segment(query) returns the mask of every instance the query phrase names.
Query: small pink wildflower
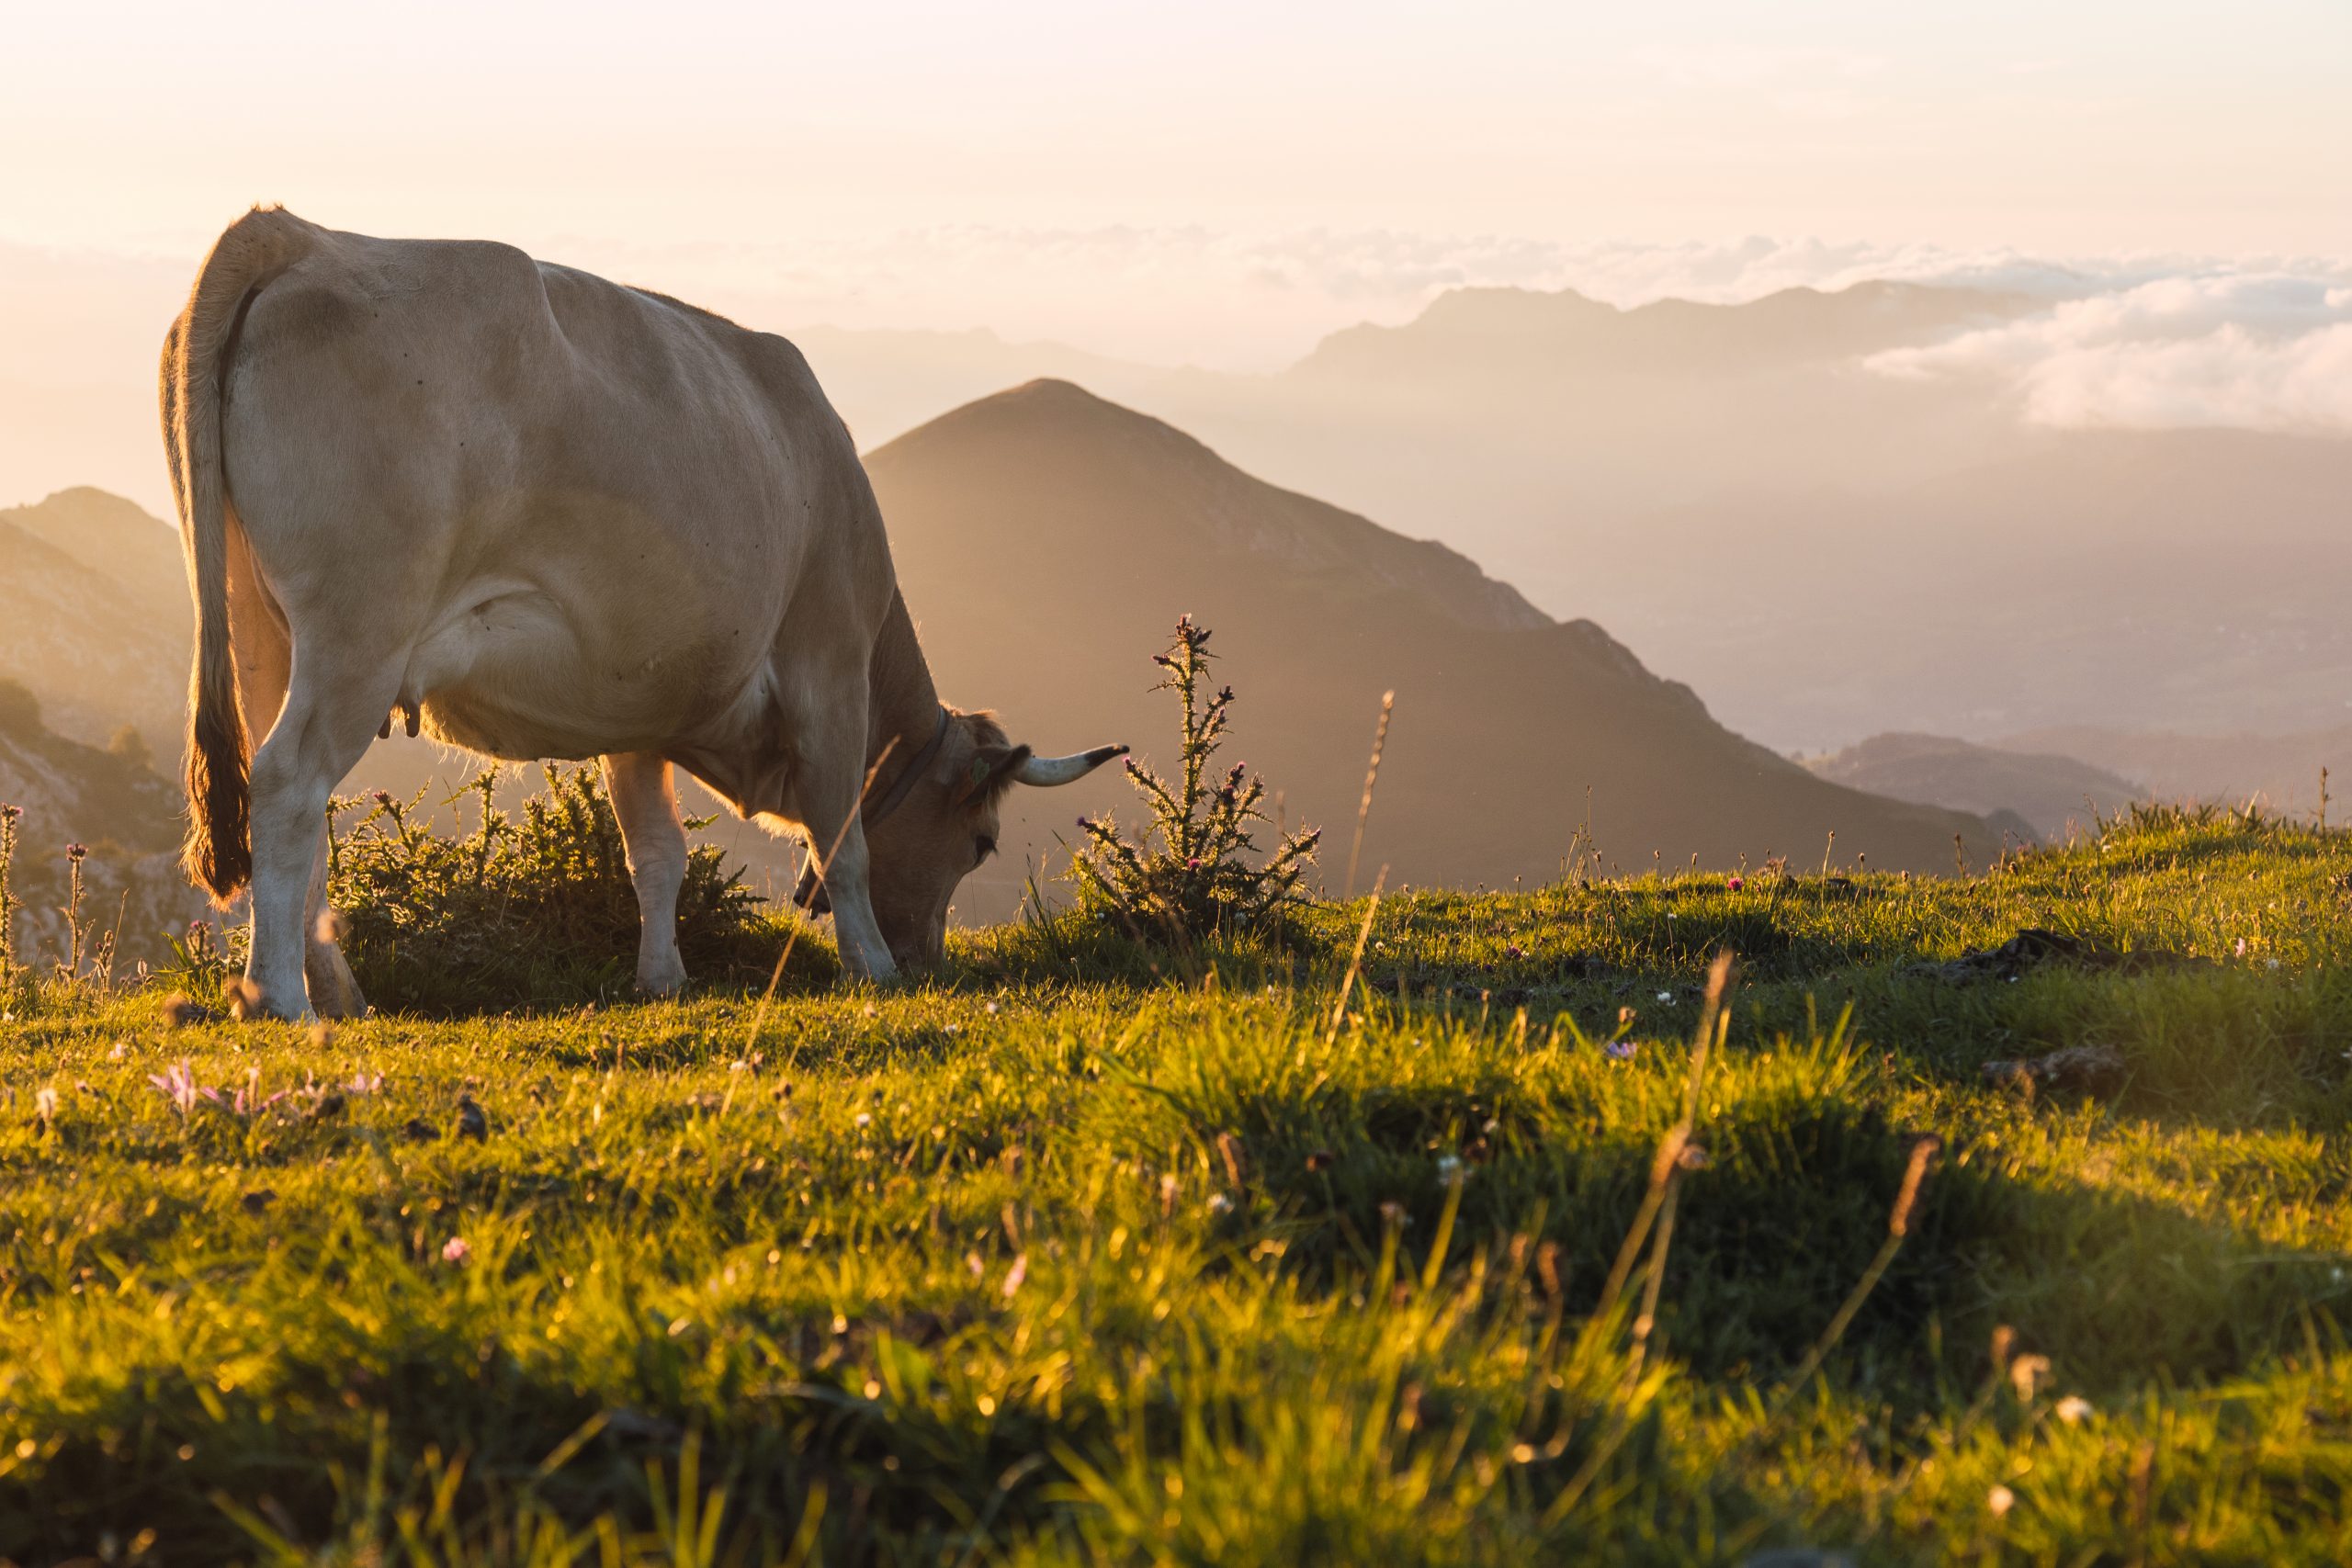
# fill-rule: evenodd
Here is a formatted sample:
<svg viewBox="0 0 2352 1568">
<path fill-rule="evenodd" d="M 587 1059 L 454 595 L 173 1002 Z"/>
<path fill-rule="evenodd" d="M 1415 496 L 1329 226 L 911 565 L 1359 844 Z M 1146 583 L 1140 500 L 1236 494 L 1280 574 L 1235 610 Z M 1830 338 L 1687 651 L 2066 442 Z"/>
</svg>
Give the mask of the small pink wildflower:
<svg viewBox="0 0 2352 1568">
<path fill-rule="evenodd" d="M 85 846 L 77 841 L 67 843 L 64 852 L 69 861 L 79 862 L 86 856 L 87 851 Z"/>
<path fill-rule="evenodd" d="M 184 1059 L 158 1075 L 151 1075 L 148 1081 L 172 1103 L 184 1118 L 193 1112 L 200 1097 L 217 1096 L 217 1090 L 206 1090 L 199 1087 L 194 1077 L 190 1063 Z"/>
<path fill-rule="evenodd" d="M 1631 1059 L 1636 1055 L 1637 1047 L 1632 1041 L 1613 1041 L 1604 1046 L 1604 1053 L 1613 1059 L 1622 1060 Z"/>
<path fill-rule="evenodd" d="M 1740 892 L 1744 887 L 1744 879 L 1740 876 L 1736 874 L 1729 877 L 1726 882 L 1727 890 L 1734 892 Z"/>
<path fill-rule="evenodd" d="M 462 1265 L 469 1259 L 471 1250 L 469 1244 L 461 1236 L 452 1236 L 445 1244 L 441 1250 L 442 1261 L 454 1265 Z"/>
</svg>

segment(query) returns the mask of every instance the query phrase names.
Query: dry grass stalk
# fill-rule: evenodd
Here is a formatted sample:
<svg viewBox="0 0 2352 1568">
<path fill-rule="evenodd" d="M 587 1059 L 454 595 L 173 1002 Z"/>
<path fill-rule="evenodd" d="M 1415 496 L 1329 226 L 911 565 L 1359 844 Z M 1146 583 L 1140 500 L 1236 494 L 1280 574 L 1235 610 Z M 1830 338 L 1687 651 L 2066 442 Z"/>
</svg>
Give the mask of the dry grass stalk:
<svg viewBox="0 0 2352 1568">
<path fill-rule="evenodd" d="M 1391 719 L 1396 694 L 1393 689 L 1384 693 L 1346 874 L 1342 898 L 1351 898 L 1385 740 Z"/>
<path fill-rule="evenodd" d="M 1787 1382 L 1775 1404 L 1775 1411 L 1811 1381 L 1885 1273 L 1904 1242 L 1925 1177 L 1935 1156 L 1943 1147 L 1940 1136 L 1930 1134 L 1918 1136 L 1913 1143 L 1904 1178 L 1890 1213 L 1888 1234 L 1871 1261 L 1793 1376 Z"/>
<path fill-rule="evenodd" d="M 1379 873 L 1327 1031 L 1325 1043 L 1327 1046 L 1333 1042 L 1343 1020 L 1348 1001 L 1359 974 L 1382 894 L 1388 867 L 1384 863 Z"/>
</svg>

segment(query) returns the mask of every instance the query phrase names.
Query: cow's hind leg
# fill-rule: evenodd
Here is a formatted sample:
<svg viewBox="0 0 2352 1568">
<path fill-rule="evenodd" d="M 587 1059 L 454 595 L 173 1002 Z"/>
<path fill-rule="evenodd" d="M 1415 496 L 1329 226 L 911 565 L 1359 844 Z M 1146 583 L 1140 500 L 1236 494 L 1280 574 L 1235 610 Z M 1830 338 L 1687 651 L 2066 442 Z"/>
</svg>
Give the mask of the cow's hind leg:
<svg viewBox="0 0 2352 1568">
<path fill-rule="evenodd" d="M 358 991 L 320 919 L 324 908 L 324 809 L 333 789 L 361 758 L 396 693 L 397 674 L 345 658 L 314 659 L 308 646 L 297 646 L 286 700 L 251 764 L 251 815 L 253 843 L 253 937 L 246 972 L 265 1011 L 279 1017 L 300 1017 L 315 1000 L 344 1010 L 356 1004 Z"/>
<path fill-rule="evenodd" d="M 240 526 L 229 529 L 229 603 L 233 624 L 232 647 L 237 666 L 239 706 L 247 735 L 257 739 L 270 735 L 285 704 L 289 685 L 292 647 L 283 615 L 255 571 Z M 313 1011 L 326 1017 L 356 1017 L 365 1013 L 366 1001 L 334 939 L 326 903 L 327 828 L 321 818 L 303 917 L 305 990 Z"/>
<path fill-rule="evenodd" d="M 636 976 L 639 990 L 654 996 L 671 995 L 682 987 L 687 976 L 677 945 L 677 903 L 687 863 L 687 845 L 673 791 L 671 763 L 656 754 L 642 752 L 604 757 L 605 776 L 624 841 L 640 917 L 640 938 Z"/>
<path fill-rule="evenodd" d="M 304 917 L 306 990 L 313 1011 L 324 1018 L 356 1018 L 366 1015 L 366 999 L 340 948 L 327 891 L 329 859 L 328 827 L 322 819 Z"/>
</svg>

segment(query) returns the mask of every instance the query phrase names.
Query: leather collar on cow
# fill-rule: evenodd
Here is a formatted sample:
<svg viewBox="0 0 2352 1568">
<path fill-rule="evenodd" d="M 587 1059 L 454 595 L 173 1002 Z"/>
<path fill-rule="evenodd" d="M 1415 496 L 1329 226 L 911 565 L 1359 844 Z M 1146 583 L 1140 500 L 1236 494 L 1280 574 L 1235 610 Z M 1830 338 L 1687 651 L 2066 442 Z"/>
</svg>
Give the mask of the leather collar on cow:
<svg viewBox="0 0 2352 1568">
<path fill-rule="evenodd" d="M 944 743 L 951 721 L 951 710 L 942 704 L 938 723 L 932 736 L 882 796 L 870 802 L 861 812 L 862 820 L 869 828 L 878 823 L 901 805 L 928 769 Z"/>
</svg>

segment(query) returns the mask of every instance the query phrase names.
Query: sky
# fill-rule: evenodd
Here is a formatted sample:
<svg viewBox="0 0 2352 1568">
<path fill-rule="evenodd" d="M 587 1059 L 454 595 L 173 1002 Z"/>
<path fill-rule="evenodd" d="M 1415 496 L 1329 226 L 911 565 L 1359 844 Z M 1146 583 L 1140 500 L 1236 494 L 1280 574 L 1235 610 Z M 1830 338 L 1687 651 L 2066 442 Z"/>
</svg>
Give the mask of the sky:
<svg viewBox="0 0 2352 1568">
<path fill-rule="evenodd" d="M 2352 237 L 2352 5 L 2344 0 L 1647 0 L 1647 4 L 1129 3 L 1015 0 L 989 4 L 415 4 L 381 7 L 94 2 L 11 8 L 0 75 L 0 380 L 56 394 L 150 378 L 155 342 L 211 235 L 251 201 L 279 200 L 316 221 L 375 233 L 489 236 L 703 301 L 761 326 L 978 328 L 1157 363 L 1271 370 L 1352 321 L 1407 320 L 1443 288 L 1479 282 L 1577 288 L 1621 303 L 1674 293 L 1720 299 L 1868 276 L 2039 278 L 2058 296 L 2270 279 L 2318 290 L 2298 334 L 2342 332 Z M 2075 321 L 1886 373 L 2032 376 L 2115 325 Z M 2328 349 L 2280 415 L 2333 417 Z M 2055 371 L 2035 395 L 2048 418 L 2107 404 Z"/>
</svg>

